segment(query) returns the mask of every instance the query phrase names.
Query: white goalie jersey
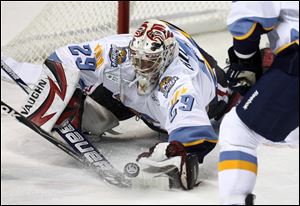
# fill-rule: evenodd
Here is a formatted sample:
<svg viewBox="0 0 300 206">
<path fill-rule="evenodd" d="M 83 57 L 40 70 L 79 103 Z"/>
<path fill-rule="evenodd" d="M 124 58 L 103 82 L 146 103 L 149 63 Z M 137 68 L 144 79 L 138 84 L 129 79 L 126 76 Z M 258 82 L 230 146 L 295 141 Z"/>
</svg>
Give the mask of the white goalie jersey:
<svg viewBox="0 0 300 206">
<path fill-rule="evenodd" d="M 101 84 L 113 93 L 114 97 L 119 100 L 126 106 L 136 111 L 142 115 L 144 119 L 156 126 L 167 131 L 169 135 L 169 141 L 176 140 L 181 142 L 186 146 L 196 145 L 205 141 L 217 143 L 217 137 L 210 123 L 207 113 L 206 108 L 209 103 L 216 95 L 216 78 L 213 69 L 208 64 L 197 48 L 197 45 L 192 41 L 188 35 L 174 28 L 172 28 L 179 45 L 179 52 L 177 56 L 162 75 L 157 86 L 150 95 L 138 95 L 135 74 L 131 63 L 128 45 L 133 36 L 128 34 L 118 35 L 111 36 L 94 41 L 77 44 L 72 44 L 59 48 L 47 58 L 54 60 L 59 61 L 71 68 L 76 68 L 80 70 L 80 86 L 90 94 L 96 87 Z"/>
</svg>

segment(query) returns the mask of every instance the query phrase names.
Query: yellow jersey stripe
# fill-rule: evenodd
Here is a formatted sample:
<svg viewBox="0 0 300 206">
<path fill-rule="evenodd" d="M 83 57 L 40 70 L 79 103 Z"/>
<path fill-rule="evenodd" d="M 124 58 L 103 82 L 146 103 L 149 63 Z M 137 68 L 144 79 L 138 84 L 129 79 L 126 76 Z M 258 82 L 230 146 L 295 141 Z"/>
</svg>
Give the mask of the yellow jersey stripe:
<svg viewBox="0 0 300 206">
<path fill-rule="evenodd" d="M 97 59 L 96 68 L 99 68 L 102 64 L 104 62 L 104 58 L 100 58 L 98 61 Z"/>
<path fill-rule="evenodd" d="M 187 88 L 185 87 L 182 88 L 176 91 L 174 96 L 171 101 L 171 105 L 174 105 L 176 103 L 180 96 L 186 93 L 187 93 Z"/>
<path fill-rule="evenodd" d="M 200 139 L 202 140 L 198 140 L 193 142 L 185 143 L 182 144 L 187 147 L 189 146 L 192 146 L 200 144 L 206 142 L 217 143 L 218 141 L 219 140 L 214 140 L 204 139 Z"/>
<path fill-rule="evenodd" d="M 300 39 L 296 40 L 290 43 L 284 45 L 276 50 L 275 53 L 276 55 L 282 51 L 290 46 L 295 43 L 299 45 L 299 40 Z"/>
<path fill-rule="evenodd" d="M 250 29 L 245 35 L 241 36 L 232 36 L 237 40 L 242 40 L 246 39 L 250 36 L 251 36 L 255 29 L 257 25 L 257 23 L 255 22 Z"/>
</svg>

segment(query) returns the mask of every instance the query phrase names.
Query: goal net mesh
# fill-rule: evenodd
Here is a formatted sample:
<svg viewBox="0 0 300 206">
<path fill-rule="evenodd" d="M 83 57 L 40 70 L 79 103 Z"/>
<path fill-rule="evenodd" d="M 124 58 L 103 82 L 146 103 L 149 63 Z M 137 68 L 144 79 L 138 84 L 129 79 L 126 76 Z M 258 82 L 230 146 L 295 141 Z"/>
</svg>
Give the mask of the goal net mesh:
<svg viewBox="0 0 300 206">
<path fill-rule="evenodd" d="M 118 1 L 102 1 L 98 2 L 94 1 L 67 1 L 57 2 L 49 2 L 27 27 L 7 44 L 1 47 L 1 52 L 5 55 L 13 58 L 20 62 L 42 63 L 46 57 L 50 54 L 57 48 L 70 43 L 77 43 L 94 40 L 101 38 L 108 35 L 116 34 L 118 23 Z M 132 1 L 130 4 L 130 30 L 131 34 L 145 19 L 162 19 L 170 22 L 181 28 L 191 34 L 198 34 L 204 32 L 211 32 L 227 28 L 225 22 L 230 6 L 230 2 L 218 1 Z"/>
</svg>

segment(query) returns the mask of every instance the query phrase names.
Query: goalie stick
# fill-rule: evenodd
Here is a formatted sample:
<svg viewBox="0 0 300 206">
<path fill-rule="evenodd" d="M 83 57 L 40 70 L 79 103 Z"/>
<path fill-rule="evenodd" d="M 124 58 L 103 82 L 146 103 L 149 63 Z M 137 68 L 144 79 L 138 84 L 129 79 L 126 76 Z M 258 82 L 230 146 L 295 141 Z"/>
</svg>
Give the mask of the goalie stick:
<svg viewBox="0 0 300 206">
<path fill-rule="evenodd" d="M 101 177 L 102 179 L 111 184 L 121 187 L 131 187 L 131 181 L 125 178 L 124 174 L 116 169 L 80 132 L 75 129 L 73 125 L 69 123 L 63 127 L 54 129 L 74 150 L 69 149 L 66 145 L 44 130 L 36 125 L 7 104 L 1 100 L 1 110 L 8 114 L 10 114 L 14 117 L 20 122 L 39 134 L 53 144 L 86 166 L 92 167 Z M 28 95 L 30 91 L 29 86 L 2 60 L 1 61 L 1 67 Z"/>
<path fill-rule="evenodd" d="M 130 180 L 126 179 L 124 175 L 113 167 L 107 160 L 106 158 L 91 147 L 83 147 L 83 145 L 86 146 L 87 142 L 83 141 L 75 142 L 76 143 L 72 146 L 77 148 L 81 153 L 81 155 L 68 148 L 66 145 L 52 135 L 36 125 L 18 112 L 10 106 L 1 100 L 1 111 L 12 116 L 17 120 L 25 125 L 37 133 L 69 155 L 83 164 L 96 170 L 101 177 L 107 182 L 114 185 L 121 187 L 130 187 L 131 185 Z M 71 124 L 61 129 L 66 133 L 67 131 L 71 138 L 74 138 L 74 134 L 80 141 L 80 134 L 75 132 L 71 134 L 72 130 Z"/>
<path fill-rule="evenodd" d="M 8 76 L 10 76 L 12 80 L 13 80 L 28 94 L 29 94 L 31 89 L 30 88 L 14 71 L 1 59 L 1 69 L 6 72 Z"/>
</svg>

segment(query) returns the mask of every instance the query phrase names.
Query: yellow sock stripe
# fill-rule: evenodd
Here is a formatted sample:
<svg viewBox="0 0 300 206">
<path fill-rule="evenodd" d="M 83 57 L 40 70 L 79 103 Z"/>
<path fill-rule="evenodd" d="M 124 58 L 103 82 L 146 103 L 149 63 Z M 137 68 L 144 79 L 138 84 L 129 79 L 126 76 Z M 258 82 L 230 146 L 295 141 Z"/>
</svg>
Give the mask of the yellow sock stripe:
<svg viewBox="0 0 300 206">
<path fill-rule="evenodd" d="M 257 174 L 257 165 L 253 163 L 247 161 L 239 160 L 224 160 L 226 161 L 219 162 L 218 167 L 218 171 L 220 172 L 226 170 L 238 169 L 243 170 L 247 170 L 252 172 L 256 174 Z"/>
</svg>

